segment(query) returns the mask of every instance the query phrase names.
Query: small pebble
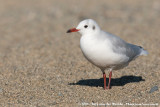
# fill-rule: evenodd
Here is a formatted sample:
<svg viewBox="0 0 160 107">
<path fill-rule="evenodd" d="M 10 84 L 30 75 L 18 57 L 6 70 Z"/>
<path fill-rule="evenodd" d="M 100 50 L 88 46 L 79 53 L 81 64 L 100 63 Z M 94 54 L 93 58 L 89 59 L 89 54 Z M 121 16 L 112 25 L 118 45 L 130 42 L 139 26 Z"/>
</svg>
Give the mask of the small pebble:
<svg viewBox="0 0 160 107">
<path fill-rule="evenodd" d="M 58 96 L 63 96 L 62 93 L 61 94 L 59 91 Z"/>
<path fill-rule="evenodd" d="M 57 104 L 57 102 L 52 102 L 54 103 L 48 103 L 48 105 L 52 106 Z"/>
<path fill-rule="evenodd" d="M 2 90 L 4 89 L 0 88 L 0 93 L 4 91 Z"/>
<path fill-rule="evenodd" d="M 158 86 L 153 86 L 155 87 L 152 87 L 150 91 L 149 92 L 149 93 L 153 93 L 153 92 L 158 90 Z"/>
</svg>

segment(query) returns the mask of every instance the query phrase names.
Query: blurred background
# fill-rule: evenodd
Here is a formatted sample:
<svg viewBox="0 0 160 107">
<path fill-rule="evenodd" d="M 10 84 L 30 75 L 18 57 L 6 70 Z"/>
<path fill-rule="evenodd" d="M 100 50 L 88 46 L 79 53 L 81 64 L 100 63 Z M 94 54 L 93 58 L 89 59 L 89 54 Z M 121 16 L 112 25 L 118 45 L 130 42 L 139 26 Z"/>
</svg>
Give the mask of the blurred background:
<svg viewBox="0 0 160 107">
<path fill-rule="evenodd" d="M 160 30 L 159 32 L 160 24 L 160 0 L 106 0 L 99 1 L 95 0 L 68 0 L 66 1 L 54 0 L 1 0 L 0 2 L 0 105 L 3 106 L 9 105 L 14 106 L 56 106 L 60 105 L 63 106 L 80 106 L 83 102 L 90 103 L 110 103 L 114 102 L 129 103 L 160 103 L 160 94 L 158 88 L 160 85 L 160 52 L 158 48 L 160 41 Z M 132 63 L 127 68 L 113 72 L 113 78 L 120 85 L 116 85 L 117 83 L 113 83 L 112 89 L 108 91 L 104 91 L 102 86 L 103 82 L 101 79 L 102 75 L 99 69 L 89 63 L 83 56 L 79 47 L 80 34 L 76 33 L 68 34 L 65 32 L 70 28 L 76 27 L 80 21 L 89 18 L 94 19 L 102 29 L 116 35 L 130 43 L 136 44 L 141 46 L 148 50 L 149 54 L 147 57 L 141 57 Z M 124 75 L 133 76 L 133 78 L 129 78 L 126 80 L 121 79 Z M 70 84 L 77 84 L 75 85 L 68 85 Z M 79 81 L 84 80 L 82 83 Z M 146 81 L 142 81 L 143 78 Z"/>
</svg>

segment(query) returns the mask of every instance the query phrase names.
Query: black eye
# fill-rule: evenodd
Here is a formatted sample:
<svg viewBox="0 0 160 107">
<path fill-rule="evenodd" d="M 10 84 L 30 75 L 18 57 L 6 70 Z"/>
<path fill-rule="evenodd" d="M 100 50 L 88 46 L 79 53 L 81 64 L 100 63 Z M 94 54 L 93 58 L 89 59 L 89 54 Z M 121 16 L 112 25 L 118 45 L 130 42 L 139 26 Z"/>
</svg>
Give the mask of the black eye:
<svg viewBox="0 0 160 107">
<path fill-rule="evenodd" d="M 89 25 L 85 25 L 84 28 L 87 28 L 88 26 Z"/>
</svg>

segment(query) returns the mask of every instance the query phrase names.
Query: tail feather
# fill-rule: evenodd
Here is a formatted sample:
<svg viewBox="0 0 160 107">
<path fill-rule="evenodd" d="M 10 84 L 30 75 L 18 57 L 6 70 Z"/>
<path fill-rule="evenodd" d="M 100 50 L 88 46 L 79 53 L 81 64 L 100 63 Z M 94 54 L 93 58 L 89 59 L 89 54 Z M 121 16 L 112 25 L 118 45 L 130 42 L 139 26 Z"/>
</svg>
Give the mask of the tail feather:
<svg viewBox="0 0 160 107">
<path fill-rule="evenodd" d="M 146 50 L 145 51 L 142 47 L 140 55 L 144 55 L 147 56 L 149 54 Z"/>
</svg>

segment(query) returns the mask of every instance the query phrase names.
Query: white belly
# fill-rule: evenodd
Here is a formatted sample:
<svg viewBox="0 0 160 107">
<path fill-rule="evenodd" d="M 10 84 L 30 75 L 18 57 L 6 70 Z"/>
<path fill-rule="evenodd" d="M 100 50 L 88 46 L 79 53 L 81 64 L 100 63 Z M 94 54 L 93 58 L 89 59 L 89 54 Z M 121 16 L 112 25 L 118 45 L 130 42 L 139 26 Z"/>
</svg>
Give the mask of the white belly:
<svg viewBox="0 0 160 107">
<path fill-rule="evenodd" d="M 82 51 L 84 55 L 90 62 L 99 67 L 101 67 L 105 68 L 117 65 L 119 65 L 126 60 L 126 56 L 125 56 L 118 54 L 114 53 L 113 50 L 112 50 L 110 45 L 111 45 L 109 41 L 105 40 L 101 39 L 103 40 L 98 40 L 94 38 L 85 36 L 82 36 L 80 42 L 80 46 Z"/>
</svg>

